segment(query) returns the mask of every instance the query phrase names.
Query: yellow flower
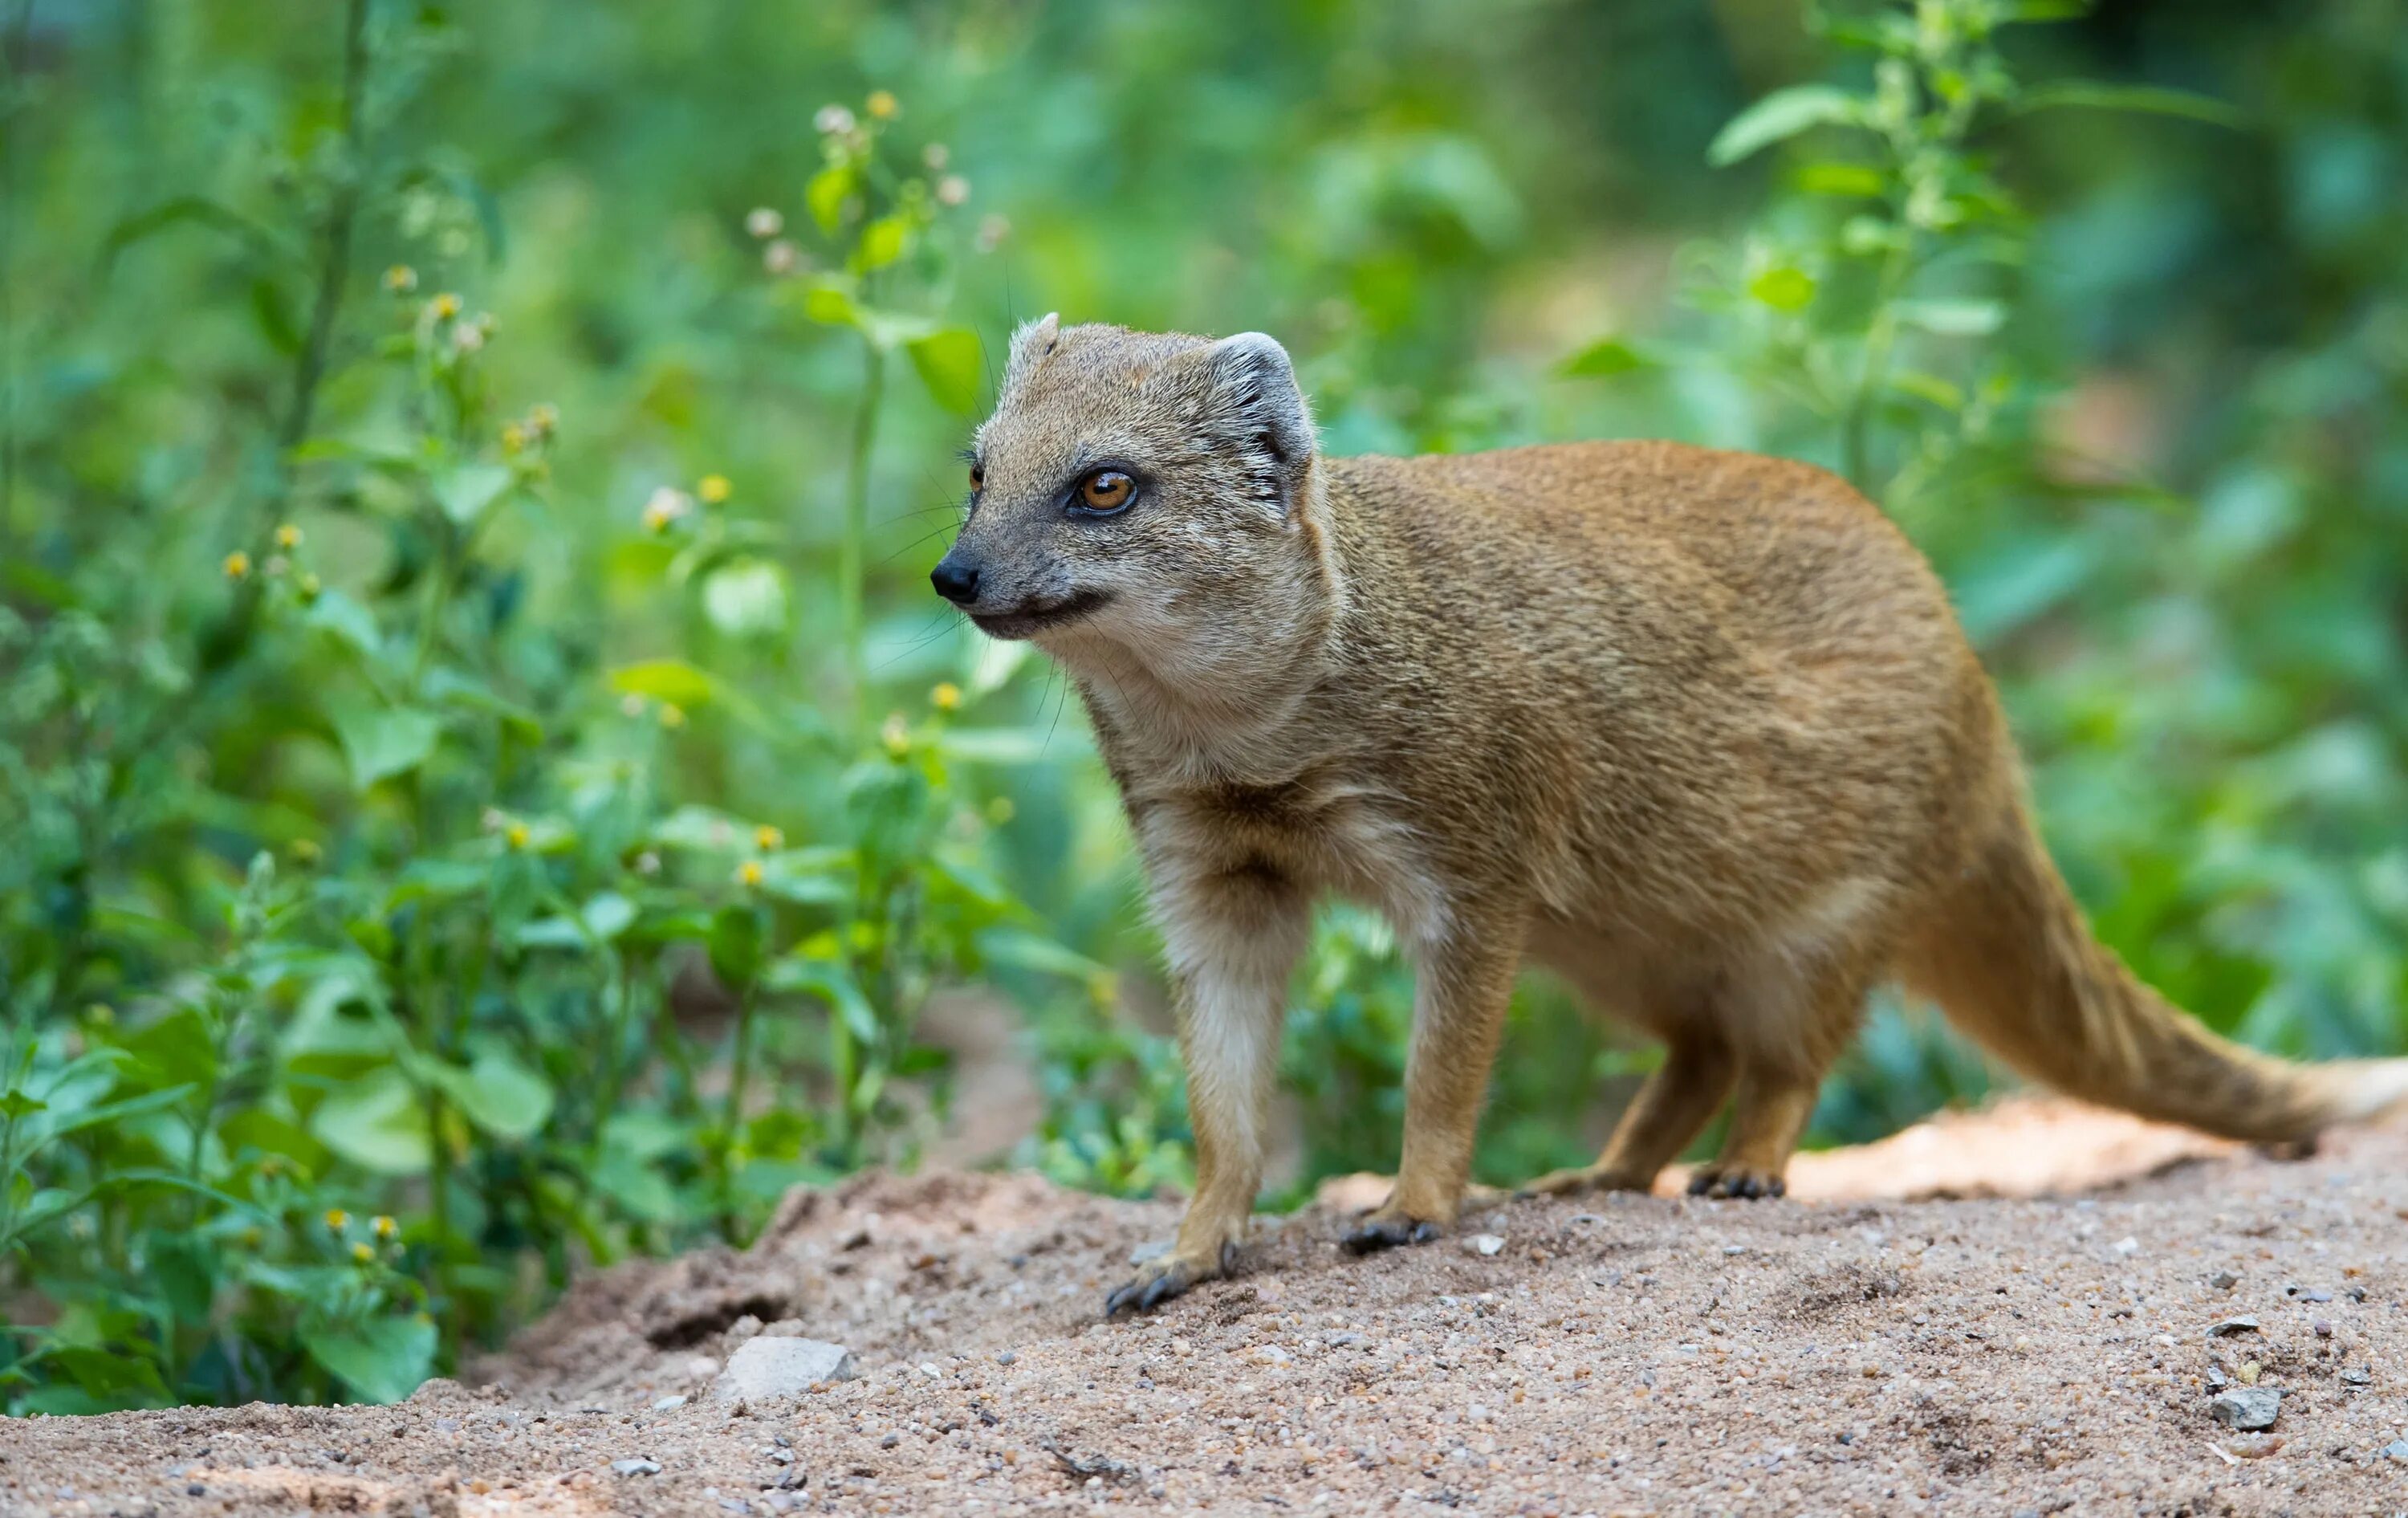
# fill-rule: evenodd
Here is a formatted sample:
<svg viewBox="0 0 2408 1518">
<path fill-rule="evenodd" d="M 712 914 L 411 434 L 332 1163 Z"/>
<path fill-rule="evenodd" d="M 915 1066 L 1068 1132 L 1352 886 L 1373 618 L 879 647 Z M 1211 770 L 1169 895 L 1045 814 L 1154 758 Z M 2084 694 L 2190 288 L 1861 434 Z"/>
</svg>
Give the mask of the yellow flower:
<svg viewBox="0 0 2408 1518">
<path fill-rule="evenodd" d="M 724 503 L 732 494 L 732 483 L 723 475 L 714 473 L 703 477 L 697 483 L 696 494 L 700 500 L 707 504 L 716 505 Z"/>
<path fill-rule="evenodd" d="M 349 1221 L 349 1214 L 341 1209 L 330 1209 L 323 1215 L 323 1222 L 330 1231 L 339 1233 L 347 1227 Z"/>
<path fill-rule="evenodd" d="M 745 860 L 737 867 L 736 878 L 738 883 L 749 888 L 760 886 L 765 877 L 764 869 L 758 861 Z"/>
<path fill-rule="evenodd" d="M 526 823 L 514 822 L 508 825 L 505 834 L 506 843 L 512 851 L 523 851 L 531 841 L 531 832 Z"/>
<path fill-rule="evenodd" d="M 550 403 L 538 403 L 531 408 L 528 420 L 531 426 L 538 437 L 548 437 L 553 433 L 558 423 L 559 416 L 557 408 Z"/>
<path fill-rule="evenodd" d="M 685 724 L 686 715 L 676 704 L 664 702 L 658 709 L 657 719 L 663 728 L 674 730 Z"/>
<path fill-rule="evenodd" d="M 296 525 L 287 523 L 278 526 L 275 535 L 275 541 L 278 547 L 288 551 L 297 548 L 303 540 L 303 534 Z"/>
<path fill-rule="evenodd" d="M 930 699 L 933 706 L 941 712 L 952 712 L 960 708 L 962 694 L 958 686 L 951 681 L 938 683 L 930 692 Z"/>
<path fill-rule="evenodd" d="M 457 316 L 462 308 L 462 300 L 455 293 L 442 293 L 434 297 L 430 308 L 434 316 L 439 319 L 450 319 Z"/>
<path fill-rule="evenodd" d="M 866 100 L 866 110 L 871 118 L 882 121 L 894 119 L 899 108 L 897 98 L 890 92 L 882 89 L 872 92 Z"/>
<path fill-rule="evenodd" d="M 504 426 L 501 432 L 501 442 L 506 451 L 513 454 L 523 451 L 528 440 L 527 431 L 521 423 L 511 422 Z"/>
<path fill-rule="evenodd" d="M 415 290 L 418 280 L 416 271 L 408 265 L 396 264 L 388 268 L 383 275 L 383 284 L 388 291 L 396 294 L 405 294 Z"/>
<path fill-rule="evenodd" d="M 774 825 L 763 824 L 756 829 L 754 838 L 756 847 L 765 852 L 777 850 L 783 846 L 784 837 L 781 830 Z"/>
<path fill-rule="evenodd" d="M 362 1265 L 372 1262 L 375 1257 L 375 1251 L 367 1242 L 354 1242 L 350 1249 L 353 1258 Z"/>
<path fill-rule="evenodd" d="M 247 551 L 236 551 L 225 555 L 222 567 L 226 578 L 235 580 L 244 580 L 251 572 L 251 560 Z"/>
<path fill-rule="evenodd" d="M 390 1240 L 397 1235 L 397 1224 L 394 1219 L 388 1215 L 379 1215 L 373 1221 L 373 1230 L 378 1239 Z"/>
<path fill-rule="evenodd" d="M 289 847 L 290 856 L 296 865 L 306 867 L 313 866 L 322 858 L 322 849 L 314 840 L 305 838 L 294 840 Z"/>
</svg>

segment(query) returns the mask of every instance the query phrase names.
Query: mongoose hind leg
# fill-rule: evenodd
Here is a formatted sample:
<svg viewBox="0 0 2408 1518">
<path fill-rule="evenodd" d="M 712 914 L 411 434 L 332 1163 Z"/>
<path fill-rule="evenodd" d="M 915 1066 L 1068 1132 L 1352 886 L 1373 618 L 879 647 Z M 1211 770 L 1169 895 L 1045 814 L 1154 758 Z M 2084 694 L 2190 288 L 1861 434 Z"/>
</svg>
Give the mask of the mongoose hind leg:
<svg viewBox="0 0 2408 1518">
<path fill-rule="evenodd" d="M 1742 1072 L 1734 1104 L 1732 1125 L 1719 1156 L 1692 1175 L 1687 1188 L 1691 1195 L 1720 1198 L 1759 1199 L 1784 1196 L 1786 1167 L 1816 1101 L 1819 1080 L 1751 1068 Z"/>
<path fill-rule="evenodd" d="M 1716 1031 L 1701 1029 L 1685 1032 L 1669 1042 L 1665 1061 L 1635 1095 L 1597 1161 L 1588 1167 L 1555 1171 L 1527 1182 L 1518 1193 L 1523 1196 L 1574 1195 L 1593 1191 L 1650 1191 L 1659 1172 L 1697 1136 L 1728 1095 L 1735 1072 L 1734 1055 Z"/>
<path fill-rule="evenodd" d="M 1389 1198 L 1343 1237 L 1344 1246 L 1356 1254 L 1438 1239 L 1455 1222 L 1466 1193 L 1476 1129 L 1520 954 L 1520 934 L 1500 924 L 1484 933 L 1469 924 L 1454 938 L 1426 953 L 1418 967 L 1414 1027 L 1407 1066 L 1404 1135 L 1398 1181 Z"/>
</svg>

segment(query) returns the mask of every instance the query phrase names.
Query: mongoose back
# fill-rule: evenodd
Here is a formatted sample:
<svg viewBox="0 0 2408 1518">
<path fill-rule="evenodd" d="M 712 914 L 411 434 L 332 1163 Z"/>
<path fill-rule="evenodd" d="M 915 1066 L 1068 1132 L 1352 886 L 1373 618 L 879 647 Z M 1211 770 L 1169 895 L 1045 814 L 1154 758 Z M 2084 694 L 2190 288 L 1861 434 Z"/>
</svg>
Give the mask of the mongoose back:
<svg viewBox="0 0 2408 1518">
<path fill-rule="evenodd" d="M 1286 351 L 1260 333 L 1211 340 L 1047 319 L 1015 334 L 995 415 L 977 433 L 968 520 L 931 580 L 991 636 L 1034 638 L 1075 680 L 1140 848 L 1168 952 L 1197 1143 L 1197 1186 L 1172 1249 L 1109 1296 L 1106 1310 L 1149 1307 L 1229 1267 L 1262 1177 L 1265 1124 L 1288 985 L 1316 897 L 1334 892 L 1369 903 L 1391 920 L 1418 976 L 1401 1156 L 1394 1193 L 1347 1237 L 1357 1251 L 1433 1239 L 1455 1219 L 1511 986 L 1526 958 L 1554 967 L 1599 1009 L 1651 1032 L 1668 1051 L 1593 1166 L 1536 1180 L 1534 1189 L 1646 1188 L 1729 1098 L 1728 1138 L 1691 1188 L 1715 1196 L 1775 1196 L 1824 1074 L 1855 1031 L 1870 987 L 1889 979 L 1939 1003 L 1955 1023 L 2014 1067 L 2079 1097 L 2249 1140 L 2298 1140 L 2408 1096 L 2408 1061 L 2294 1067 L 2224 1041 L 2149 991 L 2093 938 L 2035 835 L 2000 704 L 1926 560 L 1879 510 L 1837 477 L 1803 464 L 1663 442 L 1594 442 L 1411 459 L 1324 457 Z"/>
</svg>

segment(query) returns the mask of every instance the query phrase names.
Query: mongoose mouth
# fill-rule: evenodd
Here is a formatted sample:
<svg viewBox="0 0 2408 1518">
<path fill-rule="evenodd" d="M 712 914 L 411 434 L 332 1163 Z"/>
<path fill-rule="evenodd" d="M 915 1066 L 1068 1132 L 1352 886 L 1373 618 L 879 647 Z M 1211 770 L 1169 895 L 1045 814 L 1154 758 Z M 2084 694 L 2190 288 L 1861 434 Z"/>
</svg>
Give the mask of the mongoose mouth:
<svg viewBox="0 0 2408 1518">
<path fill-rule="evenodd" d="M 986 635 L 1001 639 L 1022 639 L 1086 617 L 1111 601 L 1111 593 L 1098 590 L 1084 590 L 1053 602 L 1026 603 L 1010 612 L 968 612 L 971 621 Z"/>
</svg>

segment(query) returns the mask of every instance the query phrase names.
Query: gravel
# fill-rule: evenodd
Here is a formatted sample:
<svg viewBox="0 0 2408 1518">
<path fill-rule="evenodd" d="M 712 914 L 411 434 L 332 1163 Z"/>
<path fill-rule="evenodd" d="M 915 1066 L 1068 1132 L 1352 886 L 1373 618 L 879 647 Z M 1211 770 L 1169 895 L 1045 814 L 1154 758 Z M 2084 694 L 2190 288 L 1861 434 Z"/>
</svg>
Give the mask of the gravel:
<svg viewBox="0 0 2408 1518">
<path fill-rule="evenodd" d="M 2242 1153 L 2059 1199 L 1724 1201 L 1659 1196 L 1514 1202 L 1479 1215 L 1511 1248 L 1423 1247 L 1357 1260 L 1338 1247 L 1346 1218 L 1323 1209 L 1260 1222 L 1235 1280 L 1209 1282 L 1149 1317 L 1101 1324 L 1095 1312 L 1138 1243 L 1169 1232 L 1178 1208 L 1072 1196 L 1027 1175 L 877 1176 L 791 1200 L 753 1250 L 638 1263 L 595 1275 L 506 1351 L 395 1407 L 178 1410 L 0 1425 L 0 1514 L 277 1515 L 311 1511 L 502 1518 L 504 1514 L 946 1513 L 1143 1511 L 1261 1514 L 1730 1512 L 2381 1512 L 2399 1508 L 2408 1444 L 2393 1386 L 2407 1353 L 2408 1133 L 2338 1134 L 2321 1156 L 2292 1164 Z M 796 1329 L 852 1352 L 860 1374 L 772 1399 L 707 1397 L 654 1410 L 763 1344 L 801 1343 Z M 2253 1281 L 2329 1282 L 2335 1300 L 2310 1309 L 2270 1286 L 2236 1304 L 2211 1279 L 2236 1265 Z M 2221 1399 L 2279 1414 L 2279 1433 L 2233 1432 L 2209 1411 Z M 2256 1336 L 2203 1340 L 2200 1327 L 2244 1304 L 2262 1321 Z M 2240 1343 L 2248 1356 L 2218 1393 L 2208 1369 Z"/>
</svg>

